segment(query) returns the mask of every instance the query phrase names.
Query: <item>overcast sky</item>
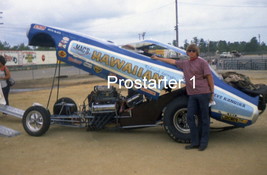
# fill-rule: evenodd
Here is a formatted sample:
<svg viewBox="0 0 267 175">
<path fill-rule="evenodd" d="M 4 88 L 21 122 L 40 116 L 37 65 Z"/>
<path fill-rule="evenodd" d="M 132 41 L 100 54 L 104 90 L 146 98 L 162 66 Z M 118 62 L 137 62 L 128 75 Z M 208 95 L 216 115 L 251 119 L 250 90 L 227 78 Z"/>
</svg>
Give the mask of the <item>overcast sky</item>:
<svg viewBox="0 0 267 175">
<path fill-rule="evenodd" d="M 0 16 L 0 35 L 0 41 L 6 41 L 13 46 L 22 43 L 27 44 L 26 32 L 31 23 L 35 23 L 63 28 L 86 34 L 107 40 L 111 40 L 118 44 L 122 44 L 139 40 L 139 33 L 146 32 L 145 39 L 153 39 L 167 43 L 171 43 L 175 38 L 175 0 L 106 0 L 104 1 L 96 0 L 0 0 Z M 185 40 L 191 41 L 195 37 L 202 38 L 205 40 L 215 41 L 224 40 L 232 42 L 237 41 L 244 41 L 249 42 L 252 37 L 257 37 L 257 39 L 267 44 L 267 0 L 201 0 L 178 0 L 179 22 L 179 45 L 182 46 Z"/>
</svg>

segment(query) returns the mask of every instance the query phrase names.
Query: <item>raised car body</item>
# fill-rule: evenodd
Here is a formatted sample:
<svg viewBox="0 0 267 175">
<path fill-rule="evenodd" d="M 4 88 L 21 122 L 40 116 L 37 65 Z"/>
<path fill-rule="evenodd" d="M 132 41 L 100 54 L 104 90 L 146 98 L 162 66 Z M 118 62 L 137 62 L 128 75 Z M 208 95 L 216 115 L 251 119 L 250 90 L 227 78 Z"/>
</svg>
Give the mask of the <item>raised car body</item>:
<svg viewBox="0 0 267 175">
<path fill-rule="evenodd" d="M 124 49 L 126 47 L 120 47 L 110 42 L 104 41 L 91 37 L 78 34 L 57 28 L 36 24 L 32 24 L 27 35 L 29 40 L 29 45 L 40 46 L 55 47 L 58 60 L 59 60 L 105 79 L 109 79 L 109 76 L 113 76 L 123 81 L 123 85 L 126 87 L 125 80 L 129 80 L 134 81 L 138 79 L 156 80 L 157 82 L 164 78 L 168 81 L 173 80 L 183 83 L 183 72 L 172 65 L 158 61 L 144 55 Z M 253 97 L 230 86 L 223 81 L 213 69 L 213 75 L 215 86 L 214 98 L 216 105 L 211 106 L 211 117 L 220 121 L 231 124 L 238 127 L 244 127 L 250 125 L 256 121 L 259 115 L 265 108 L 259 111 L 259 105 L 260 99 L 258 94 Z M 147 98 L 146 102 L 142 102 L 131 109 L 132 117 L 128 118 L 120 117 L 120 126 L 145 125 L 157 123 L 161 118 L 161 114 L 170 107 L 173 101 L 186 100 L 186 94 L 183 88 L 170 92 L 166 95 L 161 95 L 164 87 L 161 83 L 159 87 L 144 88 L 144 82 L 141 82 L 142 87 L 133 89 L 138 94 L 143 94 Z M 180 56 L 186 56 L 186 52 L 181 49 L 152 40 L 148 40 L 137 43 L 142 46 L 153 45 L 168 49 L 173 51 Z M 149 111 L 151 107 L 155 109 L 158 105 L 161 112 L 156 113 L 147 120 L 141 119 L 134 115 Z M 124 45 L 132 49 L 134 45 Z M 105 107 L 113 108 L 112 105 L 105 105 Z M 179 129 L 179 125 L 174 127 Z M 130 97 L 134 98 L 135 96 Z"/>
</svg>

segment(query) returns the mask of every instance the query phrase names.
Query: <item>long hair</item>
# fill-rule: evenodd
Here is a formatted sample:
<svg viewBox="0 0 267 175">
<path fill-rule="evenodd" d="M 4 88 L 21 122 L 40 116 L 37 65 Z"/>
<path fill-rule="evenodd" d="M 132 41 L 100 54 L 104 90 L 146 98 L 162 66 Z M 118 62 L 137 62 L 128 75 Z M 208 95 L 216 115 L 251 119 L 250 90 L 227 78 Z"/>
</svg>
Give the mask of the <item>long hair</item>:
<svg viewBox="0 0 267 175">
<path fill-rule="evenodd" d="M 4 66 L 6 64 L 6 60 L 5 60 L 4 56 L 0 55 L 0 64 L 1 62 Z"/>
<path fill-rule="evenodd" d="M 189 45 L 188 46 L 186 50 L 186 52 L 187 54 L 189 50 L 195 50 L 197 54 L 198 57 L 200 55 L 200 51 L 199 47 L 195 44 L 191 44 Z"/>
</svg>

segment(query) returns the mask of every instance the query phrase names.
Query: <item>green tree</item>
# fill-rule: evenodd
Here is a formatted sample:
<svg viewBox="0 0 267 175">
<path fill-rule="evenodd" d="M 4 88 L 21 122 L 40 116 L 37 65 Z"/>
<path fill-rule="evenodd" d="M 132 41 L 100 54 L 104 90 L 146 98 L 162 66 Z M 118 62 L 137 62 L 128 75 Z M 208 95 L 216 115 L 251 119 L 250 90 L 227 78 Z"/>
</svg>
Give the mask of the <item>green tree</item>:
<svg viewBox="0 0 267 175">
<path fill-rule="evenodd" d="M 10 44 L 5 41 L 4 42 L 0 41 L 0 50 L 10 50 Z"/>
<path fill-rule="evenodd" d="M 189 44 L 187 38 L 184 42 L 184 49 L 186 49 L 187 48 Z"/>
<path fill-rule="evenodd" d="M 222 40 L 218 42 L 217 47 L 219 51 L 219 52 L 228 51 L 229 51 L 228 48 L 227 42 L 226 41 L 222 41 Z"/>
<path fill-rule="evenodd" d="M 21 44 L 14 46 L 10 49 L 14 50 L 31 50 L 29 46 L 24 44 L 25 43 L 21 43 Z"/>
<path fill-rule="evenodd" d="M 199 42 L 199 39 L 196 37 L 193 38 L 193 43 L 197 44 L 198 46 Z"/>
<path fill-rule="evenodd" d="M 208 48 L 209 46 L 209 52 L 213 52 L 214 53 L 218 50 L 217 45 L 218 42 L 214 41 L 210 41 L 209 44 Z"/>
<path fill-rule="evenodd" d="M 208 51 L 207 47 L 207 43 L 202 37 L 199 41 L 199 44 L 198 45 L 201 51 L 201 52 L 206 53 Z"/>
<path fill-rule="evenodd" d="M 246 44 L 246 49 L 245 47 L 246 51 L 247 52 L 255 52 L 259 51 L 259 45 L 256 37 L 253 37 L 250 41 L 250 42 Z"/>
</svg>

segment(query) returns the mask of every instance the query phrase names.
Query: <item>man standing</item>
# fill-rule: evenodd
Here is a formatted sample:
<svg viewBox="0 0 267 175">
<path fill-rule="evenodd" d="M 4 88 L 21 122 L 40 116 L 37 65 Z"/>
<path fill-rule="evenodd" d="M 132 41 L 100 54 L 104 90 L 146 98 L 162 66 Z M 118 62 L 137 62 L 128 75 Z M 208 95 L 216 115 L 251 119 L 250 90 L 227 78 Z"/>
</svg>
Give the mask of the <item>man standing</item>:
<svg viewBox="0 0 267 175">
<path fill-rule="evenodd" d="M 185 149 L 199 149 L 199 151 L 203 151 L 207 148 L 208 144 L 209 136 L 210 120 L 209 115 L 209 102 L 213 100 L 214 84 L 212 74 L 207 61 L 198 56 L 200 52 L 198 47 L 194 44 L 191 44 L 187 47 L 186 52 L 189 58 L 188 60 L 177 60 L 166 58 L 162 58 L 155 56 L 150 57 L 153 59 L 162 61 L 171 64 L 175 65 L 179 68 L 183 70 L 184 75 L 186 84 L 186 90 L 189 97 L 188 103 L 187 120 L 190 130 L 191 144 L 186 146 Z M 198 121 L 198 126 L 196 125 L 195 118 L 197 114 L 199 116 Z"/>
</svg>

